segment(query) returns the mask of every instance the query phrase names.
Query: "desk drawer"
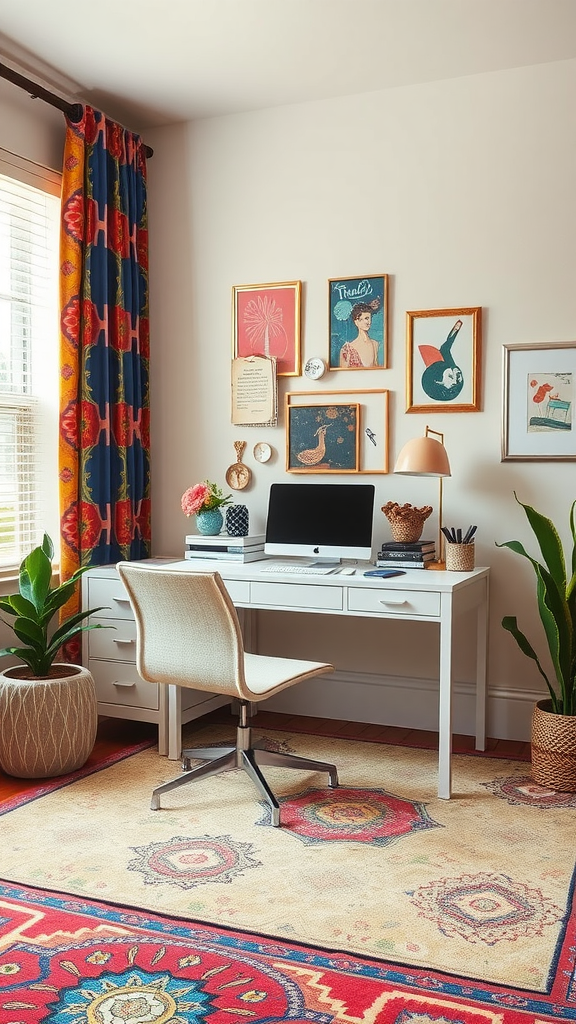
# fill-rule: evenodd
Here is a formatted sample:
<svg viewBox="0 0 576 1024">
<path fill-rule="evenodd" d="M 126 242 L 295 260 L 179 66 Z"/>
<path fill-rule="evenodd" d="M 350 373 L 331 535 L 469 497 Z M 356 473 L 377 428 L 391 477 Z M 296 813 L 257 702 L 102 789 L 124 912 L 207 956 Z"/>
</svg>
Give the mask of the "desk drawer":
<svg viewBox="0 0 576 1024">
<path fill-rule="evenodd" d="M 87 633 L 89 657 L 99 659 L 121 661 L 134 664 L 136 659 L 136 623 L 132 620 L 118 620 L 113 623 L 109 620 L 101 620 L 105 628 L 91 630 Z M 92 617 L 94 622 L 98 621 L 97 617 Z M 107 628 L 108 625 L 114 625 L 115 628 Z"/>
<path fill-rule="evenodd" d="M 120 618 L 133 619 L 133 614 L 127 593 L 119 577 L 97 578 L 87 579 L 88 597 L 87 608 L 103 608 L 97 614 L 97 618 L 111 618 L 116 619 Z"/>
<path fill-rule="evenodd" d="M 159 706 L 159 685 L 146 682 L 138 675 L 134 664 L 123 664 L 119 662 L 112 662 L 100 661 L 95 665 L 90 667 L 95 679 L 97 697 L 99 702 L 119 705 L 129 707 L 137 707 L 158 710 Z"/>
<path fill-rule="evenodd" d="M 240 605 L 250 603 L 250 585 L 249 581 L 239 580 L 224 580 L 225 587 L 233 603 Z"/>
<path fill-rule="evenodd" d="M 277 583 L 251 582 L 251 596 L 253 607 L 267 607 L 279 609 L 292 609 L 301 611 L 312 610 L 339 611 L 343 610 L 343 588 L 335 586 L 324 586 L 315 584 L 311 586 L 288 583 Z"/>
<path fill-rule="evenodd" d="M 348 607 L 350 611 L 358 611 L 386 615 L 395 615 L 408 617 L 423 616 L 440 617 L 440 594 L 436 593 L 365 588 L 354 589 L 350 588 L 348 596 Z"/>
</svg>

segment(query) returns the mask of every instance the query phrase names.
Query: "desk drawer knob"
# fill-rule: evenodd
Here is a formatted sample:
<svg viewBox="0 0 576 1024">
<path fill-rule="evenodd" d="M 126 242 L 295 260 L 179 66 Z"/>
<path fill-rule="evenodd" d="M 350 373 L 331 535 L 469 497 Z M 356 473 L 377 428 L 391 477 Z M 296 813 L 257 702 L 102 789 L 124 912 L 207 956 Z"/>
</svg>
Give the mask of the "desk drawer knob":
<svg viewBox="0 0 576 1024">
<path fill-rule="evenodd" d="M 408 601 L 404 599 L 398 600 L 380 599 L 380 603 L 387 606 L 398 607 L 408 604 Z"/>
<path fill-rule="evenodd" d="M 113 680 L 112 682 L 114 686 L 124 688 L 132 688 L 137 684 L 133 681 L 127 681 Z"/>
<path fill-rule="evenodd" d="M 134 639 L 128 638 L 113 638 L 113 643 L 121 645 L 130 645 L 135 643 Z"/>
</svg>

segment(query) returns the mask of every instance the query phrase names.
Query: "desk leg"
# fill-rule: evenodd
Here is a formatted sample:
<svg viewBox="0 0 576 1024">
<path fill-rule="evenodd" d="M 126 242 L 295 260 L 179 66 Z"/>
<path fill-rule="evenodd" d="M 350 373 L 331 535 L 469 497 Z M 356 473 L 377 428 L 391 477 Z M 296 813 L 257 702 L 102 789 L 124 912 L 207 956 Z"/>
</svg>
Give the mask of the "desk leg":
<svg viewBox="0 0 576 1024">
<path fill-rule="evenodd" d="M 157 684 L 158 688 L 158 707 L 159 711 L 158 724 L 158 751 L 160 755 L 167 756 L 169 748 L 169 718 L 168 695 L 168 689 L 166 685 L 162 684 Z"/>
<path fill-rule="evenodd" d="M 483 592 L 483 598 L 477 609 L 477 648 L 476 671 L 476 697 L 475 720 L 476 731 L 475 746 L 477 750 L 486 750 L 487 673 L 487 650 L 488 628 L 488 579 L 482 581 L 484 585 Z"/>
<path fill-rule="evenodd" d="M 181 701 L 181 687 L 170 683 L 166 688 L 168 692 L 168 758 L 171 760 L 179 760 L 181 755 L 182 745 L 182 724 Z"/>
<path fill-rule="evenodd" d="M 451 788 L 452 718 L 452 661 L 453 619 L 452 596 L 448 594 L 442 594 L 441 599 L 439 691 L 439 744 L 438 767 L 438 797 L 450 800 L 451 794 Z"/>
</svg>

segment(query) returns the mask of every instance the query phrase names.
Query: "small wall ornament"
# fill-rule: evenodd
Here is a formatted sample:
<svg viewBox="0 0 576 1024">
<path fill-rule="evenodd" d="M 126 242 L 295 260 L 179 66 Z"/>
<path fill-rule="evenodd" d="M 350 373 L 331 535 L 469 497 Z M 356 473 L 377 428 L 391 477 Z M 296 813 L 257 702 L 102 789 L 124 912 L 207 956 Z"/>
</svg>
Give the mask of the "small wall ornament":
<svg viewBox="0 0 576 1024">
<path fill-rule="evenodd" d="M 237 462 L 231 465 L 226 472 L 226 481 L 229 486 L 236 490 L 243 490 L 250 483 L 252 476 L 251 470 L 242 461 L 243 454 L 246 447 L 246 441 L 235 441 L 234 446 L 237 457 Z"/>
</svg>

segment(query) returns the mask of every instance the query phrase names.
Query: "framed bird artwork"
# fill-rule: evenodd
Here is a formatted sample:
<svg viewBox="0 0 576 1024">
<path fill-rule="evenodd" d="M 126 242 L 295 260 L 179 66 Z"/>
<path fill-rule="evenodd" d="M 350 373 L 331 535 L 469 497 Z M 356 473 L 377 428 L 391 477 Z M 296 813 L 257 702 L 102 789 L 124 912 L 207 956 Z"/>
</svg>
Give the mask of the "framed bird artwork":
<svg viewBox="0 0 576 1024">
<path fill-rule="evenodd" d="M 287 391 L 285 395 L 286 449 L 286 470 L 290 472 L 325 473 L 336 472 L 374 475 L 389 473 L 389 393 L 387 389 L 316 390 Z"/>
<path fill-rule="evenodd" d="M 287 471 L 301 473 L 357 473 L 359 465 L 359 408 L 357 404 L 333 404 L 324 405 L 292 406 L 288 408 L 286 464 Z"/>
</svg>

